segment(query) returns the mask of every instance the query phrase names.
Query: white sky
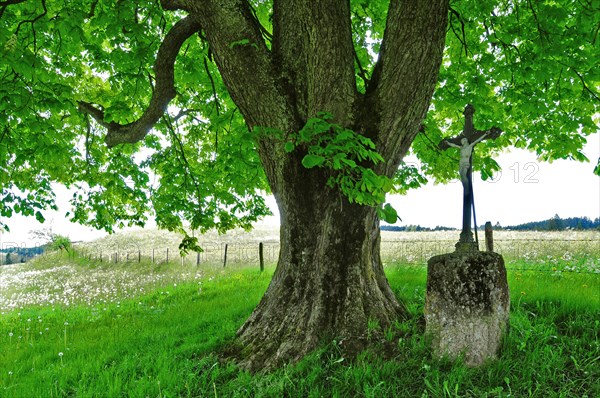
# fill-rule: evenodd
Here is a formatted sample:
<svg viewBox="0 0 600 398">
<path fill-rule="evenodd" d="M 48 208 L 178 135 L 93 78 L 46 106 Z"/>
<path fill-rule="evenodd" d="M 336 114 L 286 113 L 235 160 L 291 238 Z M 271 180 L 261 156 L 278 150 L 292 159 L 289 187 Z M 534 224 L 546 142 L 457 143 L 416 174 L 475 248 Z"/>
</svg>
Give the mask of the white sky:
<svg viewBox="0 0 600 398">
<path fill-rule="evenodd" d="M 584 152 L 591 161 L 587 163 L 559 160 L 552 163 L 538 162 L 534 154 L 517 149 L 501 154 L 496 160 L 502 168 L 502 173 L 492 182 L 484 182 L 478 176 L 474 176 L 474 191 L 477 220 L 479 226 L 487 221 L 505 226 L 547 219 L 557 214 L 562 218 L 587 216 L 593 219 L 600 216 L 600 178 L 592 173 L 600 154 L 600 134 L 595 134 L 589 138 Z M 445 185 L 428 185 L 403 196 L 393 196 L 388 199 L 397 210 L 402 221 L 396 225 L 416 224 L 429 227 L 440 225 L 459 228 L 462 220 L 462 185 L 458 181 Z M 57 187 L 57 202 L 60 212 L 44 212 L 47 222 L 40 225 L 34 218 L 14 217 L 8 221 L 11 233 L 0 233 L 0 247 L 18 246 L 36 246 L 30 235 L 29 231 L 51 227 L 54 233 L 69 236 L 73 241 L 90 240 L 105 236 L 105 233 L 68 222 L 63 216 L 69 209 L 68 199 L 73 196 L 64 187 Z M 276 215 L 265 219 L 263 223 L 276 225 L 279 220 L 274 200 L 271 198 L 267 201 Z"/>
<path fill-rule="evenodd" d="M 481 225 L 488 221 L 506 226 L 547 219 L 557 214 L 562 218 L 587 216 L 592 219 L 600 217 L 600 178 L 592 173 L 600 156 L 600 134 L 594 134 L 589 139 L 584 151 L 590 162 L 585 163 L 563 160 L 558 160 L 551 163 L 537 161 L 535 154 L 521 149 L 513 149 L 500 155 L 495 159 L 503 171 L 491 181 L 482 181 L 478 173 L 474 177 L 474 190 L 477 224 Z M 458 180 L 446 185 L 428 185 L 403 196 L 396 196 L 390 199 L 403 221 L 399 225 L 417 224 L 422 226 L 433 227 L 439 225 L 460 228 L 462 224 L 462 186 Z"/>
</svg>

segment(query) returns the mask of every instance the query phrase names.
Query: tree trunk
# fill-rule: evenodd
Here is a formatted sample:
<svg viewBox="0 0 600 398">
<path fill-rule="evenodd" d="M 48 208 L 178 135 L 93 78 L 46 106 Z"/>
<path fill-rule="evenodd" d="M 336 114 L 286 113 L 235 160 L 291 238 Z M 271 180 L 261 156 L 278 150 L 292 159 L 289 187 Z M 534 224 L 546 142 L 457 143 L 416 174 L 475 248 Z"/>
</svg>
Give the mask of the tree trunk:
<svg viewBox="0 0 600 398">
<path fill-rule="evenodd" d="M 201 27 L 224 83 L 250 129 L 261 128 L 286 134 L 294 134 L 320 112 L 331 112 L 336 123 L 372 139 L 385 161 L 373 167 L 376 173 L 392 177 L 418 131 L 432 97 L 442 57 L 447 22 L 448 0 L 390 1 L 380 53 L 363 94 L 357 90 L 354 66 L 355 53 L 352 35 L 352 3 L 348 0 L 275 0 L 273 6 L 273 29 L 271 46 L 265 42 L 261 25 L 247 0 L 164 1 L 163 7 L 186 10 Z M 305 169 L 301 164 L 306 148 L 287 153 L 280 133 L 257 135 L 257 147 L 267 178 L 281 215 L 281 250 L 277 270 L 263 300 L 239 331 L 239 342 L 243 345 L 242 364 L 252 370 L 271 368 L 300 358 L 315 348 L 324 339 L 337 338 L 348 354 L 356 353 L 366 346 L 370 323 L 385 329 L 406 312 L 393 295 L 385 276 L 379 254 L 380 238 L 376 209 L 350 204 L 339 190 L 327 187 L 327 172 L 322 169 Z"/>
<path fill-rule="evenodd" d="M 243 366 L 251 370 L 270 369 L 301 358 L 327 339 L 336 339 L 347 355 L 354 355 L 366 347 L 369 323 L 385 329 L 405 314 L 405 310 L 396 299 L 386 279 L 380 257 L 380 240 L 379 223 L 375 209 L 351 204 L 337 192 L 325 186 L 323 172 L 296 168 L 295 172 L 287 172 L 284 177 L 288 185 L 285 193 L 276 197 L 281 215 L 281 246 L 278 266 L 269 288 L 257 308 L 238 332 L 240 342 L 243 348 L 241 362 Z"/>
</svg>

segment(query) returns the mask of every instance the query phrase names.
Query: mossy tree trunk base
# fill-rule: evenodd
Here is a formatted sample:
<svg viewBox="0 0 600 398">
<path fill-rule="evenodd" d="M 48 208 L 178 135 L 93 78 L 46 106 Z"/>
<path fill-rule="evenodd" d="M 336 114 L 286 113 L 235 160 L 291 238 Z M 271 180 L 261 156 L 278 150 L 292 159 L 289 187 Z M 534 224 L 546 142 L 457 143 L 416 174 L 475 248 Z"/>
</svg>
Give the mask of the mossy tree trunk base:
<svg viewBox="0 0 600 398">
<path fill-rule="evenodd" d="M 447 356 L 451 358 L 463 357 L 467 366 L 478 366 L 496 358 L 504 336 L 508 329 L 510 300 L 504 260 L 499 254 L 475 251 L 466 251 L 435 256 L 428 261 L 427 290 L 425 309 L 426 333 L 431 340 L 434 355 L 438 357 Z"/>
<path fill-rule="evenodd" d="M 368 347 L 387 328 L 406 314 L 405 308 L 398 302 L 387 281 L 379 254 L 380 244 L 379 222 L 374 208 L 350 204 L 347 200 L 333 201 L 326 194 L 336 194 L 334 190 L 314 189 L 315 184 L 298 184 L 297 189 L 288 189 L 288 195 L 295 192 L 294 198 L 279 198 L 281 217 L 281 247 L 277 269 L 266 293 L 251 316 L 238 332 L 238 345 L 241 350 L 239 364 L 250 371 L 267 370 L 297 361 L 320 346 L 335 340 L 346 356 L 351 357 Z"/>
</svg>

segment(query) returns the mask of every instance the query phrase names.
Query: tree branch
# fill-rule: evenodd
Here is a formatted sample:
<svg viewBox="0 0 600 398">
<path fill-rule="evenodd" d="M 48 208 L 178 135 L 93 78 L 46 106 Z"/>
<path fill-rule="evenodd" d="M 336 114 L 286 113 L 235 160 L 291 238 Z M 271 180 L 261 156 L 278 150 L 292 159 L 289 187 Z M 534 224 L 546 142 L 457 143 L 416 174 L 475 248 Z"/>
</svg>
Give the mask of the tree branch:
<svg viewBox="0 0 600 398">
<path fill-rule="evenodd" d="M 365 88 L 366 87 L 367 87 L 370 81 L 365 70 L 360 62 L 360 60 L 357 54 L 355 48 L 354 51 L 354 58 L 359 70 L 359 75 L 362 80 L 363 80 Z"/>
<path fill-rule="evenodd" d="M 536 23 L 538 32 L 540 36 L 540 41 L 542 44 L 545 38 L 547 42 L 550 42 L 549 35 L 547 31 L 543 28 L 539 18 L 538 17 L 537 13 L 532 3 L 531 4 L 531 0 L 527 0 L 527 2 L 534 18 Z"/>
<path fill-rule="evenodd" d="M 18 36 L 19 31 L 22 25 L 27 23 L 31 23 L 32 34 L 33 36 L 34 54 L 38 55 L 37 54 L 37 41 L 35 27 L 35 23 L 42 18 L 47 15 L 47 13 L 46 0 L 41 0 L 43 11 L 41 14 L 30 20 L 24 20 L 20 22 L 17 26 L 15 33 L 16 36 Z"/>
<path fill-rule="evenodd" d="M 184 0 L 160 0 L 161 7 L 165 10 L 169 11 L 173 11 L 182 10 L 189 11 L 188 1 Z"/>
<path fill-rule="evenodd" d="M 257 126 L 270 127 L 288 131 L 289 117 L 292 113 L 289 100 L 284 93 L 278 73 L 273 64 L 271 54 L 264 41 L 260 24 L 253 14 L 247 0 L 205 0 L 194 2 L 190 13 L 198 18 L 201 24 L 212 55 L 231 97 L 240 110 L 250 128 Z"/>
<path fill-rule="evenodd" d="M 95 11 L 98 4 L 99 0 L 94 0 L 91 5 L 89 15 L 88 13 L 88 18 L 90 19 L 95 16 Z"/>
<path fill-rule="evenodd" d="M 600 101 L 600 99 L 598 95 L 593 91 L 592 91 L 586 83 L 583 76 L 575 69 L 571 67 L 570 69 L 575 73 L 580 80 L 582 84 L 584 91 L 586 91 L 594 98 L 599 101 Z"/>
<path fill-rule="evenodd" d="M 349 127 L 353 118 L 353 108 L 357 96 L 354 64 L 355 56 L 352 38 L 350 2 L 335 0 L 290 0 L 274 2 L 273 25 L 273 56 L 281 65 L 282 72 L 293 92 L 300 119 L 304 120 L 315 115 L 319 112 L 329 112 L 333 114 L 336 122 Z"/>
<path fill-rule="evenodd" d="M 465 52 L 465 56 L 468 56 L 468 49 L 466 40 L 465 27 L 464 21 L 462 17 L 458 11 L 451 7 L 450 6 L 450 10 L 452 14 L 456 16 L 461 25 L 461 29 L 462 37 L 457 33 L 454 27 L 454 25 L 452 21 L 452 17 L 450 20 L 451 27 L 453 32 L 459 41 L 460 41 L 464 48 Z"/>
<path fill-rule="evenodd" d="M 185 41 L 200 29 L 199 23 L 193 17 L 186 17 L 175 24 L 164 39 L 158 51 L 157 58 L 154 68 L 156 76 L 156 84 L 149 105 L 141 117 L 134 122 L 123 125 L 114 122 L 106 123 L 104 111 L 89 103 L 82 101 L 78 103 L 80 111 L 93 117 L 103 126 L 108 129 L 105 141 L 109 148 L 122 143 L 135 143 L 144 138 L 164 113 L 168 104 L 176 95 L 174 83 L 174 63 L 181 47 Z"/>
<path fill-rule="evenodd" d="M 250 2 L 248 4 L 252 12 L 253 17 L 254 17 L 259 24 L 259 27 L 264 39 L 270 41 L 268 42 L 272 42 L 273 38 L 273 36 L 260 22 L 257 14 L 255 9 Z"/>
<path fill-rule="evenodd" d="M 217 95 L 216 86 L 212 75 L 209 68 L 208 61 L 207 62 L 208 57 L 206 55 L 203 60 L 205 70 L 210 81 L 214 99 L 215 103 L 216 114 L 219 116 L 221 112 L 220 111 L 220 103 Z"/>
<path fill-rule="evenodd" d="M 260 24 L 254 15 L 247 0 L 203 0 L 191 2 L 190 14 L 198 17 L 215 63 L 218 68 L 224 83 L 233 101 L 240 111 L 250 129 L 259 126 L 287 132 L 297 131 L 304 125 L 297 116 L 291 91 L 282 75 L 280 63 L 266 46 Z M 282 181 L 281 158 L 287 156 L 283 149 L 283 144 L 274 137 L 264 133 L 257 138 L 258 150 L 270 185 L 275 195 Z"/>
<path fill-rule="evenodd" d="M 0 7 L 2 7 L 17 4 L 25 2 L 27 0 L 7 0 L 5 1 L 0 1 Z"/>
<path fill-rule="evenodd" d="M 428 109 L 435 86 L 442 59 L 449 9 L 448 0 L 399 1 L 390 1 L 386 26 L 380 54 L 367 91 L 364 119 L 371 123 L 363 127 L 367 132 L 371 131 L 379 152 L 386 160 L 385 164 L 378 165 L 375 171 L 389 176 L 393 175 L 417 133 Z"/>
<path fill-rule="evenodd" d="M 192 169 L 189 163 L 185 154 L 184 146 L 169 118 L 165 118 L 167 128 L 172 135 L 174 139 L 177 144 L 177 148 L 181 156 L 181 161 L 185 171 L 186 177 L 189 176 L 195 188 L 197 196 L 197 200 L 201 201 L 202 196 L 201 193 L 200 186 L 193 174 Z"/>
</svg>

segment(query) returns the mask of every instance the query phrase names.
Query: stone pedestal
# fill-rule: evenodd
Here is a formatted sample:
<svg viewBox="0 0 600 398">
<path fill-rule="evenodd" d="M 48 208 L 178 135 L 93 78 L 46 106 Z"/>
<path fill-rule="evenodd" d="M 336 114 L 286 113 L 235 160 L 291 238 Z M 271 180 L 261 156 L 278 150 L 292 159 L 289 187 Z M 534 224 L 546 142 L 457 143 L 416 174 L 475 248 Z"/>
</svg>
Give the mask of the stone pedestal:
<svg viewBox="0 0 600 398">
<path fill-rule="evenodd" d="M 503 338 L 508 329 L 509 321 L 509 293 L 503 257 L 496 253 L 473 251 L 458 251 L 433 257 L 428 261 L 427 290 L 425 309 L 426 333 L 431 340 L 434 355 L 440 357 L 445 355 L 454 358 L 464 355 L 465 363 L 470 366 L 478 366 L 491 359 L 495 359 Z"/>
</svg>

